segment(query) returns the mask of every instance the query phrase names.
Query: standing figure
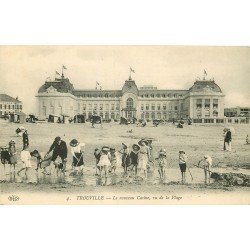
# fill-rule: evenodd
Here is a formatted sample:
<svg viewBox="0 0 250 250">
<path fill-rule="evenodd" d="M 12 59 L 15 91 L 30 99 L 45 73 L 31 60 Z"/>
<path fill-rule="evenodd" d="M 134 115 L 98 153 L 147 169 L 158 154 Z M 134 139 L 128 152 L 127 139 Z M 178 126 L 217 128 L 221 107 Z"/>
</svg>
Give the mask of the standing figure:
<svg viewBox="0 0 250 250">
<path fill-rule="evenodd" d="M 67 146 L 65 141 L 61 140 L 60 136 L 56 137 L 48 152 L 47 153 L 48 156 L 52 150 L 53 151 L 50 164 L 49 165 L 50 169 L 50 173 L 47 172 L 45 167 L 44 169 L 44 173 L 50 174 L 51 174 L 51 168 L 52 162 L 55 166 L 55 162 L 58 156 L 61 158 L 63 165 L 63 172 L 65 172 L 66 168 L 67 157 L 68 151 Z"/>
<path fill-rule="evenodd" d="M 122 154 L 122 166 L 124 169 L 124 173 L 127 173 L 128 167 L 130 164 L 129 149 L 129 145 L 125 143 L 122 143 L 122 149 L 118 152 Z"/>
<path fill-rule="evenodd" d="M 110 148 L 110 161 L 111 163 L 109 171 L 111 174 L 113 170 L 114 174 L 118 165 L 119 157 L 120 156 L 118 156 L 116 151 L 115 148 Z"/>
<path fill-rule="evenodd" d="M 179 165 L 182 177 L 182 183 L 183 185 L 186 181 L 186 174 L 185 176 L 186 172 L 187 162 L 187 157 L 184 150 L 180 150 L 179 153 Z"/>
<path fill-rule="evenodd" d="M 206 155 L 204 156 L 203 165 L 205 177 L 205 184 L 207 184 L 207 178 L 208 180 L 209 185 L 210 183 L 210 168 L 212 165 L 212 158 L 208 155 Z"/>
<path fill-rule="evenodd" d="M 105 146 L 103 146 L 101 152 L 100 160 L 99 161 L 97 165 L 100 167 L 100 175 L 102 178 L 102 173 L 104 170 L 105 179 L 107 175 L 107 170 L 110 166 L 111 164 L 110 159 L 111 161 L 111 157 L 109 151 L 110 150 L 109 147 Z"/>
<path fill-rule="evenodd" d="M 229 151 L 231 151 L 231 144 L 232 138 L 232 134 L 230 129 L 227 129 L 225 134 L 224 143 L 225 147 L 224 145 L 224 150 Z"/>
<path fill-rule="evenodd" d="M 74 171 L 78 174 L 83 172 L 84 160 L 83 155 L 84 153 L 85 143 L 81 143 L 79 142 L 75 139 L 72 139 L 70 143 L 71 151 L 73 158 L 73 163 Z"/>
<path fill-rule="evenodd" d="M 25 174 L 27 177 L 27 172 L 31 167 L 31 157 L 30 153 L 28 149 L 28 146 L 25 145 L 23 150 L 22 151 L 20 156 L 21 158 L 22 164 L 23 162 L 23 167 L 17 172 L 18 176 L 23 170 L 25 170 Z"/>
<path fill-rule="evenodd" d="M 9 143 L 9 147 L 8 151 L 10 156 L 10 169 L 13 164 L 14 170 L 15 172 L 15 166 L 17 163 L 17 153 L 15 145 L 15 143 L 12 139 Z"/>
<path fill-rule="evenodd" d="M 161 149 L 159 152 L 159 155 L 157 159 L 156 158 L 157 162 L 156 163 L 158 168 L 158 172 L 160 176 L 161 181 L 162 180 L 165 179 L 166 175 L 167 160 L 166 157 L 166 151 L 165 149 Z"/>
<path fill-rule="evenodd" d="M 27 130 L 25 129 L 22 135 L 23 141 L 23 149 L 26 148 L 26 145 L 28 148 L 29 144 L 29 138 Z"/>
<path fill-rule="evenodd" d="M 131 170 L 135 169 L 135 175 L 137 175 L 138 161 L 138 155 L 140 148 L 141 147 L 137 144 L 133 144 L 132 149 L 132 151 L 130 153 L 131 166 L 132 166 Z"/>
<path fill-rule="evenodd" d="M 150 156 L 150 150 L 148 146 L 147 147 L 148 143 L 146 140 L 142 140 L 138 142 L 138 143 L 141 147 L 138 153 L 138 168 L 141 173 L 145 173 L 144 174 L 145 179 L 147 179 L 147 166 Z"/>
<path fill-rule="evenodd" d="M 96 160 L 96 166 L 95 167 L 96 171 L 95 175 L 98 175 L 97 171 L 99 171 L 99 176 L 100 174 L 100 166 L 99 168 L 98 164 L 100 160 L 101 152 L 97 147 L 94 151 L 94 155 Z"/>
</svg>

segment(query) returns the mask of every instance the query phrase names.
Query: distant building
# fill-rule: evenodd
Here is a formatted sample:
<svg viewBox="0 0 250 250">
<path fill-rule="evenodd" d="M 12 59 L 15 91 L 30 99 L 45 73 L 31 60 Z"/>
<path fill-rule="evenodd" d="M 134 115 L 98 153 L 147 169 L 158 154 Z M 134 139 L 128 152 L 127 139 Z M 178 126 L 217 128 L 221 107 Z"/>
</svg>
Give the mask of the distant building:
<svg viewBox="0 0 250 250">
<path fill-rule="evenodd" d="M 192 87 L 186 90 L 175 90 L 159 89 L 152 85 L 145 85 L 140 88 L 138 88 L 134 80 L 130 77 L 125 82 L 121 90 L 111 90 L 89 89 L 76 90 L 71 82 L 63 74 L 61 78 L 57 78 L 53 81 L 47 81 L 40 87 L 36 96 L 38 100 L 38 110 L 39 116 L 43 118 L 47 117 L 51 114 L 60 115 L 68 115 L 72 117 L 77 114 L 84 114 L 87 118 L 93 114 L 97 114 L 106 119 L 119 119 L 120 117 L 152 120 L 157 119 L 170 120 L 184 118 L 192 118 L 195 123 L 219 123 L 223 122 L 224 116 L 224 95 L 219 87 L 214 80 L 199 80 L 195 81 Z"/>
<path fill-rule="evenodd" d="M 0 115 L 11 114 L 15 114 L 20 112 L 21 111 L 22 111 L 23 106 L 21 101 L 18 100 L 18 98 L 14 98 L 8 95 L 4 94 L 0 94 Z"/>
<path fill-rule="evenodd" d="M 230 108 L 226 108 L 224 109 L 224 113 L 226 117 L 250 117 L 250 107 L 241 107 L 237 106 L 237 107 Z"/>
</svg>

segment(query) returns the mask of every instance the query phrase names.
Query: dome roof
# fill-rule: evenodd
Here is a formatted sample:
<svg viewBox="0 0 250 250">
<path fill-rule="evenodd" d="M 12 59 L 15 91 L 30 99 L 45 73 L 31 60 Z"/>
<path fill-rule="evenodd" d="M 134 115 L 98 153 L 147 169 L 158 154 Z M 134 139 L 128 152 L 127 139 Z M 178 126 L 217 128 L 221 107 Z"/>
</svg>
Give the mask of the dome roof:
<svg viewBox="0 0 250 250">
<path fill-rule="evenodd" d="M 122 90 L 122 94 L 124 94 L 126 92 L 130 92 L 135 94 L 138 95 L 139 93 L 137 86 L 135 83 L 135 81 L 131 79 L 127 80 L 126 80 L 123 86 Z"/>
<path fill-rule="evenodd" d="M 220 87 L 216 84 L 214 80 L 200 80 L 198 81 L 197 79 L 197 81 L 193 83 L 195 84 L 188 90 L 191 92 L 217 92 L 222 93 L 222 91 Z"/>
<path fill-rule="evenodd" d="M 64 93 L 72 93 L 74 90 L 73 84 L 71 84 L 68 78 L 63 78 L 59 79 L 55 79 L 55 81 L 47 81 L 39 88 L 38 93 L 45 93 L 49 90 L 47 89 L 52 87 L 51 86 L 59 92 Z"/>
</svg>

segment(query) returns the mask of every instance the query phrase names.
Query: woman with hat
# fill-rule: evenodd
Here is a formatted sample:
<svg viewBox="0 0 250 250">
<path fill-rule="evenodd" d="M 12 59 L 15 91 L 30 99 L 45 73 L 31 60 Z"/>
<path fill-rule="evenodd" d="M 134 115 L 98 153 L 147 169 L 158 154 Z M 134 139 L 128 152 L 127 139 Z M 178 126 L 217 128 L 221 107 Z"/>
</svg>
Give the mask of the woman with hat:
<svg viewBox="0 0 250 250">
<path fill-rule="evenodd" d="M 165 171 L 167 166 L 166 151 L 165 149 L 161 149 L 159 152 L 159 155 L 157 159 L 156 158 L 157 162 L 158 170 L 160 177 L 160 179 L 164 179 L 165 177 Z"/>
<path fill-rule="evenodd" d="M 135 174 L 137 175 L 138 159 L 138 155 L 140 148 L 141 147 L 137 144 L 133 144 L 132 149 L 131 153 L 130 151 L 130 155 L 132 170 L 135 168 Z"/>
<path fill-rule="evenodd" d="M 70 143 L 71 151 L 73 158 L 73 163 L 72 163 L 74 170 L 78 175 L 78 173 L 83 171 L 84 161 L 83 157 L 85 145 L 85 143 L 81 143 L 76 140 L 77 139 L 72 139 Z"/>
<path fill-rule="evenodd" d="M 130 165 L 130 161 L 129 146 L 127 143 L 122 143 L 122 149 L 118 152 L 122 154 L 122 166 L 124 169 L 124 173 L 127 173 L 128 167 Z"/>
<path fill-rule="evenodd" d="M 103 146 L 101 150 L 101 154 L 100 159 L 97 165 L 99 167 L 100 171 L 100 175 L 102 178 L 102 173 L 104 170 L 105 179 L 106 177 L 108 168 L 111 166 L 111 159 L 110 152 L 109 154 L 110 148 L 107 146 Z"/>
<path fill-rule="evenodd" d="M 148 143 L 147 141 L 142 139 L 138 143 L 141 147 L 138 153 L 138 167 L 139 171 L 144 173 L 145 179 L 147 179 L 147 166 L 150 156 L 150 150 L 148 146 L 147 147 Z"/>
</svg>

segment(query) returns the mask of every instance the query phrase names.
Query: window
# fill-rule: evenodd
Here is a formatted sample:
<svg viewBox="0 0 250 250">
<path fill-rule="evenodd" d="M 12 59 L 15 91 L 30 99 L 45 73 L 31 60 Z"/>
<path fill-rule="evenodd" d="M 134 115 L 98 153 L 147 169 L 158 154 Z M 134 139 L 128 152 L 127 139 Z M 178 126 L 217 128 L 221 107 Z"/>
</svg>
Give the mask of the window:
<svg viewBox="0 0 250 250">
<path fill-rule="evenodd" d="M 162 94 L 162 97 L 165 98 L 167 96 L 164 94 Z"/>
<path fill-rule="evenodd" d="M 178 110 L 178 106 L 175 106 L 175 110 Z"/>
<path fill-rule="evenodd" d="M 163 106 L 163 110 L 166 110 L 167 108 L 166 104 L 164 102 Z"/>
<path fill-rule="evenodd" d="M 149 110 L 149 104 L 146 104 L 146 110 Z"/>
<path fill-rule="evenodd" d="M 114 110 L 114 104 L 112 102 L 111 106 L 111 110 Z"/>
<path fill-rule="evenodd" d="M 22 105 L 20 105 L 20 109 L 22 110 Z"/>
<path fill-rule="evenodd" d="M 11 109 L 11 105 L 8 105 L 8 109 Z"/>
<path fill-rule="evenodd" d="M 210 99 L 205 99 L 205 108 L 210 108 Z"/>
<path fill-rule="evenodd" d="M 86 104 L 83 104 L 83 110 L 86 110 Z"/>
<path fill-rule="evenodd" d="M 213 99 L 213 108 L 218 108 L 218 99 Z"/>
<path fill-rule="evenodd" d="M 161 110 L 161 105 L 159 103 L 157 106 L 157 110 Z"/>
<path fill-rule="evenodd" d="M 154 98 L 154 94 L 151 94 L 151 97 Z"/>
<path fill-rule="evenodd" d="M 181 110 L 183 110 L 183 103 L 181 103 Z"/>
<path fill-rule="evenodd" d="M 92 104 L 88 104 L 88 109 L 91 110 L 92 110 Z"/>
<path fill-rule="evenodd" d="M 202 108 L 202 99 L 197 99 L 196 102 L 196 108 Z"/>
<path fill-rule="evenodd" d="M 108 94 L 106 92 L 105 97 L 106 98 L 108 98 Z"/>
<path fill-rule="evenodd" d="M 94 104 L 94 110 L 97 110 L 97 104 Z"/>
<path fill-rule="evenodd" d="M 2 104 L 0 104 L 0 109 L 2 109 Z"/>
<path fill-rule="evenodd" d="M 132 107 L 133 109 L 133 99 L 132 98 L 128 98 L 126 104 L 127 108 L 131 109 Z"/>
<path fill-rule="evenodd" d="M 160 94 L 157 94 L 157 98 L 160 98 Z"/>
<path fill-rule="evenodd" d="M 146 95 L 144 96 L 148 98 L 149 97 L 147 93 Z"/>
<path fill-rule="evenodd" d="M 116 105 L 116 110 L 119 110 L 119 104 Z"/>
<path fill-rule="evenodd" d="M 151 104 L 151 110 L 155 110 L 155 104 Z"/>
<path fill-rule="evenodd" d="M 105 110 L 109 110 L 109 104 L 105 104 Z"/>
<path fill-rule="evenodd" d="M 141 105 L 141 109 L 143 112 L 144 108 L 144 105 L 142 103 Z"/>
<path fill-rule="evenodd" d="M 103 104 L 100 104 L 100 110 L 103 110 Z"/>
</svg>

